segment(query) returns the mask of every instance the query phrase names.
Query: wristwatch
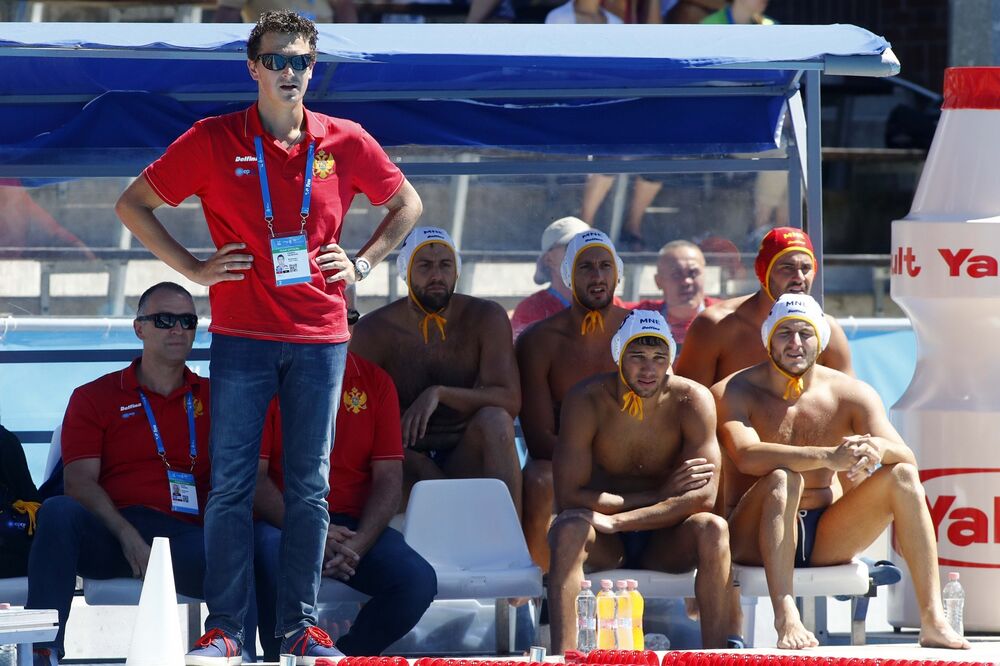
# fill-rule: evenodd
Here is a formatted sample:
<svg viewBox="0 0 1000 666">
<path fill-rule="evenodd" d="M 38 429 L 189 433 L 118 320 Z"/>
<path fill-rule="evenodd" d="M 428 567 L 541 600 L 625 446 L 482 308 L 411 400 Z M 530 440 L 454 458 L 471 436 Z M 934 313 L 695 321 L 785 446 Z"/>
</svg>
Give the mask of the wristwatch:
<svg viewBox="0 0 1000 666">
<path fill-rule="evenodd" d="M 359 282 L 367 277 L 371 270 L 371 265 L 369 261 L 363 257 L 359 256 L 352 261 L 353 266 L 354 266 L 356 282 Z"/>
</svg>

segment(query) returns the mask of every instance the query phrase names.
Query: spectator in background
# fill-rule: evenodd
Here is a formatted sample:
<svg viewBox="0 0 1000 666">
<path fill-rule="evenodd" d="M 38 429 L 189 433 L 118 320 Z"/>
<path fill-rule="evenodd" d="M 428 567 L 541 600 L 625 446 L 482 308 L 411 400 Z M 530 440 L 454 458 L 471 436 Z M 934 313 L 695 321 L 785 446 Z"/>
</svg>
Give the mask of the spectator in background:
<svg viewBox="0 0 1000 666">
<path fill-rule="evenodd" d="M 662 188 L 665 181 L 660 177 L 651 175 L 636 175 L 632 191 L 632 195 L 627 216 L 616 242 L 631 251 L 642 251 L 647 248 L 642 236 L 641 225 L 646 211 Z M 585 184 L 582 200 L 580 217 L 588 224 L 593 225 L 598 210 L 615 180 L 614 176 L 603 174 L 591 174 Z"/>
<path fill-rule="evenodd" d="M 706 297 L 704 291 L 705 258 L 698 246 L 686 240 L 675 240 L 663 246 L 659 253 L 655 282 L 662 292 L 664 299 L 654 300 L 645 300 L 636 305 L 635 309 L 656 311 L 663 315 L 670 327 L 672 335 L 679 350 L 685 338 L 687 331 L 695 317 L 708 306 L 721 301 L 717 298 Z"/>
<path fill-rule="evenodd" d="M 316 23 L 358 23 L 358 14 L 353 0 L 218 0 L 214 19 L 215 23 L 256 23 L 262 13 L 270 10 L 288 9 Z"/>
<path fill-rule="evenodd" d="M 82 249 L 81 258 L 96 260 L 96 256 L 92 253 L 84 242 L 74 234 L 60 225 L 53 217 L 32 198 L 29 192 L 18 180 L 0 179 L 0 247 L 24 249 L 34 247 L 68 246 Z"/>
<path fill-rule="evenodd" d="M 36 524 L 36 513 L 40 505 L 40 494 L 33 483 L 21 442 L 15 434 L 0 425 L 0 578 L 27 576 L 29 551 Z"/>
<path fill-rule="evenodd" d="M 768 0 L 731 0 L 727 6 L 707 16 L 701 20 L 702 24 L 774 25 L 775 21 L 764 14 L 768 4 Z"/>
<path fill-rule="evenodd" d="M 63 641 L 78 574 L 91 578 L 144 577 L 154 536 L 169 537 L 174 575 L 178 593 L 201 598 L 206 564 L 202 519 L 209 488 L 209 381 L 187 370 L 186 362 L 194 341 L 197 323 L 193 298 L 182 286 L 167 281 L 150 287 L 140 298 L 133 330 L 142 343 L 142 354 L 127 368 L 107 374 L 73 391 L 63 423 L 62 440 L 66 495 L 47 499 L 38 513 L 37 529 L 29 560 L 28 608 L 58 609 L 59 630 L 53 642 L 35 643 L 34 665 L 51 666 L 64 653 Z M 171 486 L 180 486 L 180 499 L 174 499 Z"/>
<path fill-rule="evenodd" d="M 537 260 L 534 278 L 535 283 L 541 285 L 549 282 L 550 286 L 527 297 L 516 306 L 511 320 L 515 340 L 525 328 L 536 321 L 544 319 L 569 307 L 573 296 L 570 287 L 563 282 L 560 272 L 567 245 L 576 234 L 590 229 L 589 225 L 578 218 L 570 216 L 554 221 L 543 232 L 541 240 L 541 254 Z M 616 306 L 625 306 L 616 295 L 613 300 Z"/>
<path fill-rule="evenodd" d="M 397 258 L 397 266 L 408 287 L 408 295 L 370 313 L 357 323 L 349 350 L 381 367 L 392 377 L 398 391 L 404 452 L 404 493 L 419 480 L 447 478 L 497 478 L 506 484 L 519 516 L 521 504 L 521 468 L 514 440 L 513 422 L 522 404 L 509 318 L 496 302 L 455 293 L 462 262 L 451 238 L 442 228 L 417 226 L 405 240 Z"/>
<path fill-rule="evenodd" d="M 675 0 L 672 7 L 664 9 L 668 23 L 687 24 L 697 24 L 708 15 L 725 7 L 727 0 Z"/>
<path fill-rule="evenodd" d="M 545 24 L 622 24 L 622 19 L 601 6 L 601 0 L 570 0 L 547 13 Z"/>
<path fill-rule="evenodd" d="M 330 463 L 330 494 L 327 499 L 330 521 L 324 559 L 323 576 L 341 580 L 349 586 L 371 596 L 348 633 L 337 640 L 338 647 L 348 656 L 376 656 L 407 633 L 417 622 L 433 600 L 437 590 L 435 569 L 405 543 L 401 534 L 387 525 L 399 509 L 403 480 L 403 458 L 398 399 L 391 377 L 376 365 L 349 352 Z M 255 524 L 255 565 L 257 576 L 257 597 L 264 661 L 277 662 L 281 637 L 275 637 L 275 610 L 280 570 L 278 557 L 284 513 L 282 495 L 284 480 L 282 471 L 281 414 L 273 400 L 265 426 L 254 506 L 259 519 Z"/>
</svg>

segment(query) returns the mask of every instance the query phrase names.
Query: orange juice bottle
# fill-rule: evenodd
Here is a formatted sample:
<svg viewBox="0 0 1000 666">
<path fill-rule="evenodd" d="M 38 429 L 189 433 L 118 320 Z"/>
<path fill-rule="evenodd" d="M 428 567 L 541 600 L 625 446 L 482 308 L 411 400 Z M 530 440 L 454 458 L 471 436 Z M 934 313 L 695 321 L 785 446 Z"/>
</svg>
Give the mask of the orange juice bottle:
<svg viewBox="0 0 1000 666">
<path fill-rule="evenodd" d="M 597 649 L 615 649 L 617 645 L 615 633 L 615 619 L 617 603 L 611 579 L 601 579 L 601 589 L 596 596 L 597 600 Z"/>
<path fill-rule="evenodd" d="M 631 600 L 631 608 L 633 639 L 633 650 L 644 650 L 643 614 L 644 608 L 644 600 L 638 589 L 638 582 L 634 579 L 627 579 L 627 587 Z"/>
</svg>

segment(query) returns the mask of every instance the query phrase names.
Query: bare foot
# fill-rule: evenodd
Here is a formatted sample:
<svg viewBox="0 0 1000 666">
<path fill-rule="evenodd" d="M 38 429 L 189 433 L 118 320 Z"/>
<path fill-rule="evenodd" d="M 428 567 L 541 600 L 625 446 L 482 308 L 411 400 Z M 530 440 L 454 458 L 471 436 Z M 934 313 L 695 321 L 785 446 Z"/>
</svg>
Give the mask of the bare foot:
<svg viewBox="0 0 1000 666">
<path fill-rule="evenodd" d="M 962 637 L 958 635 L 944 619 L 939 619 L 922 623 L 919 639 L 919 646 L 926 647 L 956 649 L 971 649 L 970 643 Z"/>
<path fill-rule="evenodd" d="M 776 619 L 775 625 L 778 635 L 778 639 L 776 647 L 779 649 L 801 649 L 818 646 L 818 642 L 812 632 L 808 631 L 797 617 L 794 618 L 790 617 L 780 624 Z"/>
</svg>

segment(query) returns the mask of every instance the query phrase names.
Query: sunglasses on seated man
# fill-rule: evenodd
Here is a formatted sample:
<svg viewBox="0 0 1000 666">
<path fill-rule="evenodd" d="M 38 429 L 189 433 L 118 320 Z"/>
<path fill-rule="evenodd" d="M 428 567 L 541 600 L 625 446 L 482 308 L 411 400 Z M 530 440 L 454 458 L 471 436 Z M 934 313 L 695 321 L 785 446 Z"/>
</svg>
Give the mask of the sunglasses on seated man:
<svg viewBox="0 0 1000 666">
<path fill-rule="evenodd" d="M 265 53 L 257 56 L 256 60 L 259 60 L 266 69 L 273 71 L 283 71 L 289 63 L 294 71 L 303 71 L 307 69 L 314 60 L 313 54 L 304 54 L 289 56 L 271 53 Z"/>
<path fill-rule="evenodd" d="M 179 321 L 182 328 L 186 330 L 194 330 L 197 326 L 198 319 L 197 315 L 189 313 L 177 314 L 166 312 L 159 312 L 146 315 L 137 316 L 135 321 L 152 321 L 155 327 L 161 329 L 172 329 Z"/>
</svg>

